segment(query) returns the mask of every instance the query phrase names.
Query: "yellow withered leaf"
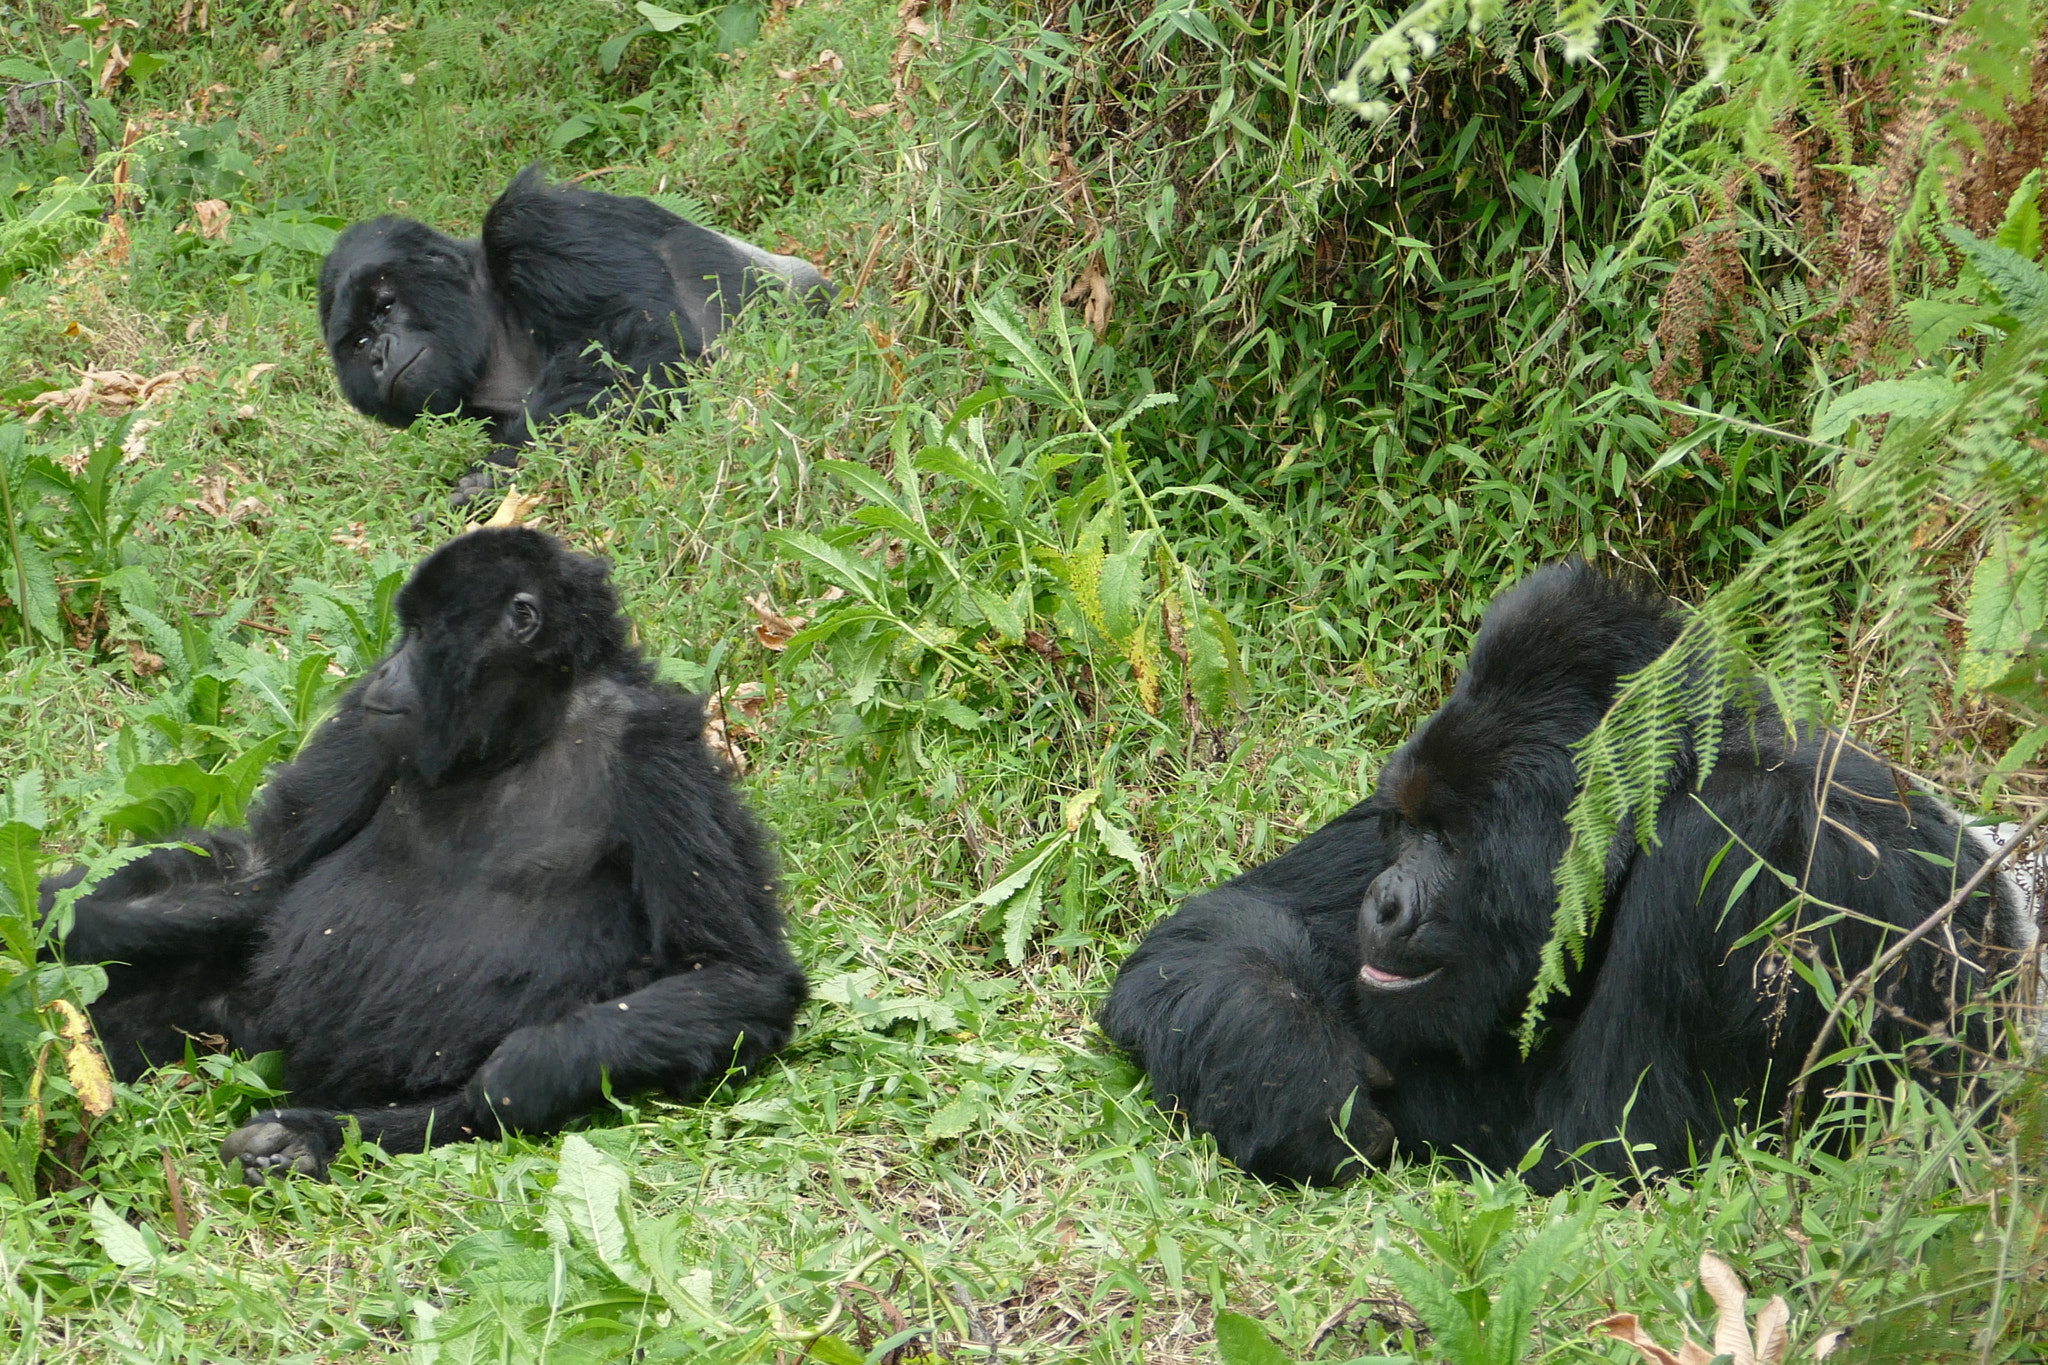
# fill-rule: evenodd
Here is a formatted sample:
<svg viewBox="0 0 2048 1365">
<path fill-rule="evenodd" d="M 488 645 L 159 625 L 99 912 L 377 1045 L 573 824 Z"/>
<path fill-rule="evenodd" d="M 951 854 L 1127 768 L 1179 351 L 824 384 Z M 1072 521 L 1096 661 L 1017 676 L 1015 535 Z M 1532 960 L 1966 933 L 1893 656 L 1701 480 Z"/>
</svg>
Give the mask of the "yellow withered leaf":
<svg viewBox="0 0 2048 1365">
<path fill-rule="evenodd" d="M 58 1033 L 67 1043 L 65 1060 L 68 1079 L 83 1108 L 96 1119 L 111 1111 L 113 1103 L 112 1078 L 109 1066 L 93 1038 L 89 1022 L 84 1012 L 70 1001 L 56 1000 L 49 1006 L 63 1018 Z"/>
<path fill-rule="evenodd" d="M 508 489 L 497 510 L 482 525 L 490 528 L 519 526 L 526 523 L 527 517 L 542 503 L 539 495 L 522 494 L 515 486 Z"/>
</svg>

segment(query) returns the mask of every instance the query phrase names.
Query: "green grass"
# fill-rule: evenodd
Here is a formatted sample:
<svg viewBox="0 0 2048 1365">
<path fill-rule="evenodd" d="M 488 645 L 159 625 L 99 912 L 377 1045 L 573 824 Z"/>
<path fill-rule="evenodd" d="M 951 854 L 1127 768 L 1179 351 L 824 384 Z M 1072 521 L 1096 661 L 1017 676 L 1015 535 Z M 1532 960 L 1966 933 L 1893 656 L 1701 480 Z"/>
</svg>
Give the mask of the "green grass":
<svg viewBox="0 0 2048 1365">
<path fill-rule="evenodd" d="M 318 255 L 282 241 L 255 254 L 176 231 L 192 198 L 228 198 L 240 226 L 401 211 L 462 233 L 517 167 L 538 156 L 615 191 L 682 194 L 719 227 L 817 256 L 857 299 L 815 321 L 764 311 L 742 327 L 669 424 L 569 423 L 535 454 L 520 486 L 541 492 L 540 525 L 610 558 L 645 648 L 692 686 L 762 680 L 772 699 L 751 750 L 747 794 L 779 836 L 792 938 L 818 989 L 795 1043 L 762 1072 L 697 1105 L 635 1099 L 570 1139 L 471 1144 L 403 1158 L 351 1150 L 326 1186 L 291 1180 L 251 1193 L 227 1181 L 213 1150 L 262 1092 L 248 1065 L 158 1074 L 94 1127 L 81 1183 L 0 1196 L 0 1345 L 10 1361 L 437 1359 L 850 1359 L 918 1328 L 905 1357 L 1214 1361 L 1218 1309 L 1259 1317 L 1293 1357 L 1458 1359 L 1400 1300 L 1387 1258 L 1436 1227 L 1421 1265 L 1472 1308 L 1498 1292 L 1506 1264 L 1550 1218 L 1584 1215 L 1591 1231 L 1545 1275 L 1530 1338 L 1499 1358 L 1633 1359 L 1588 1329 L 1610 1310 L 1637 1311 L 1659 1340 L 1709 1339 L 1710 1302 L 1691 1282 L 1703 1249 L 1793 1302 L 1797 1340 L 1855 1321 L 1865 1359 L 2037 1359 L 2044 1333 L 2037 1100 L 1979 1134 L 1907 1097 L 1869 1103 L 1872 1144 L 1853 1162 L 1736 1143 L 1692 1178 L 1626 1198 L 1595 1188 L 1546 1204 L 1414 1164 L 1325 1193 L 1260 1186 L 1152 1107 L 1142 1079 L 1091 1026 L 1115 963 L 1176 898 L 1271 856 L 1364 793 L 1383 754 L 1441 698 L 1491 581 L 1580 533 L 1571 516 L 1482 555 L 1490 569 L 1440 570 L 1495 523 L 1446 499 L 1410 531 L 1443 557 L 1406 569 L 1383 486 L 1332 477 L 1265 484 L 1254 498 L 1287 529 L 1265 541 L 1222 506 L 1176 508 L 1172 540 L 1244 641 L 1250 710 L 1207 720 L 1173 703 L 1148 715 L 1114 648 L 1076 628 L 1058 668 L 999 650 L 955 686 L 985 713 L 978 730 L 848 704 L 848 663 L 827 652 L 791 666 L 755 643 L 750 595 L 813 616 L 823 592 L 771 535 L 846 527 L 854 503 L 813 465 L 830 457 L 888 467 L 899 412 L 947 412 L 986 382 L 991 362 L 949 319 L 1019 260 L 992 215 L 983 247 L 919 219 L 920 166 L 975 128 L 852 114 L 890 101 L 898 12 L 882 0 L 812 0 L 787 8 L 734 64 L 639 37 L 608 74 L 598 50 L 638 17 L 597 0 L 498 11 L 425 1 L 388 6 L 367 38 L 340 6 L 215 5 L 207 35 L 178 35 L 176 4 L 137 5 L 130 47 L 171 58 L 121 100 L 124 114 L 173 109 L 218 82 L 242 103 L 245 160 L 147 143 L 154 192 L 125 264 L 86 250 L 15 283 L 0 314 L 0 390 L 75 380 L 78 366 L 192 374 L 154 406 L 141 468 L 166 469 L 172 484 L 122 551 L 153 586 L 156 615 L 216 632 L 242 673 L 217 727 L 134 738 L 188 679 L 135 658 L 161 649 L 124 590 L 87 644 L 30 639 L 19 614 L 0 613 L 7 778 L 38 771 L 50 787 L 49 860 L 102 852 L 124 731 L 142 756 L 228 758 L 280 728 L 250 679 L 319 649 L 361 666 L 307 581 L 360 597 L 385 564 L 414 562 L 459 526 L 443 494 L 485 442 L 470 426 L 387 431 L 345 409 L 319 346 L 311 293 Z M 967 902 L 1061 824 L 1065 803 L 1085 790 L 1145 854 L 1143 875 L 1105 848 L 1081 844 L 1054 877 L 1022 962 Z M 629 1171 L 627 1241 L 547 1229 L 591 1205 L 573 1190 Z M 989 415 L 992 442 L 1059 432 L 1060 412 L 1011 400 Z M 1604 529 L 1622 557 L 1668 558 L 1662 522 L 1639 516 Z M 1204 472 L 1163 466 L 1183 432 L 1148 429 L 1137 449 L 1153 488 Z M 68 455 L 112 424 L 96 415 L 37 427 L 38 448 Z M 1418 500 L 1441 458 L 1394 443 L 1390 463 Z M 6 153 L 24 183 L 63 172 L 61 148 Z M 41 61 L 51 46 L 35 12 L 8 39 Z M 845 63 L 836 80 L 786 79 L 830 47 Z M 1043 213 L 1029 167 L 1012 163 L 1020 212 Z M 262 509 L 237 521 L 206 509 L 214 490 Z M 580 116 L 594 131 L 550 156 L 549 137 Z M 936 683 L 895 659 L 896 697 Z M 1571 492 L 1600 509 L 1607 466 Z M 1753 504 L 1768 511 L 1799 499 L 1775 485 Z"/>
</svg>

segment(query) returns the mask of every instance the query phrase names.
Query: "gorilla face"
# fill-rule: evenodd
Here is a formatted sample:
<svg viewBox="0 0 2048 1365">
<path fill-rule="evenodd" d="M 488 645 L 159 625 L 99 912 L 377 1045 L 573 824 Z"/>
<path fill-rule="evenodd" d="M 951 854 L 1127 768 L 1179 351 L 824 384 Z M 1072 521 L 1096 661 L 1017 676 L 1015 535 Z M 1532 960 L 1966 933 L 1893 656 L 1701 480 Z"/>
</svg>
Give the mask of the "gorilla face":
<svg viewBox="0 0 2048 1365">
<path fill-rule="evenodd" d="M 387 217 L 349 227 L 324 263 L 318 290 L 322 331 L 346 397 L 359 411 L 401 428 L 425 412 L 450 415 L 461 410 L 464 395 L 477 385 L 490 351 L 495 317 L 481 283 L 481 266 L 474 243 L 459 242 L 409 220 Z"/>
</svg>

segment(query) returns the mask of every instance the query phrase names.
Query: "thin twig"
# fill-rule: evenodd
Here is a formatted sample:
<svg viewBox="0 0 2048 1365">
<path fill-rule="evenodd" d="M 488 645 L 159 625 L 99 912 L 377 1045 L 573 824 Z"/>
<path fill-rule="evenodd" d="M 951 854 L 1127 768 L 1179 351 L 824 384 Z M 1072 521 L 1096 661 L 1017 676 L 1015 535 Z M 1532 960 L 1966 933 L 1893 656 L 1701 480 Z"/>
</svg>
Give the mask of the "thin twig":
<svg viewBox="0 0 2048 1365">
<path fill-rule="evenodd" d="M 1838 994 L 1805 1057 L 1785 1105 L 1785 1141 L 1789 1145 L 1797 1135 L 1801 1106 L 1806 1086 L 1849 1002 L 1899 961 L 1916 944 L 1945 923 L 1991 878 L 2003 862 L 2048 819 L 2048 807 L 2036 812 L 2008 841 L 1998 847 L 1945 903 L 1873 961 Z"/>
</svg>

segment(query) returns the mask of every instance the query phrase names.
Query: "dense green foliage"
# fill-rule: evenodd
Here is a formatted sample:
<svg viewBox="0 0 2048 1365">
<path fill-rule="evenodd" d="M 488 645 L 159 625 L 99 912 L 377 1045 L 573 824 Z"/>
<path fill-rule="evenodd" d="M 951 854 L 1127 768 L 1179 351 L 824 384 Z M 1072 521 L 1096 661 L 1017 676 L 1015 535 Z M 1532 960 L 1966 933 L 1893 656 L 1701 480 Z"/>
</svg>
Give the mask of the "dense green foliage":
<svg viewBox="0 0 2048 1365">
<path fill-rule="evenodd" d="M 1695 1176 L 1622 1202 L 1595 1188 L 1553 1202 L 1415 1165 L 1321 1194 L 1257 1187 L 1156 1111 L 1088 1022 L 1116 960 L 1173 898 L 1269 856 L 1364 792 L 1383 753 L 1439 699 L 1492 592 L 1535 563 L 1571 550 L 1654 576 L 1703 607 L 1681 651 L 1641 677 L 1589 750 L 1556 947 L 1570 953 L 1597 909 L 1596 851 L 1659 802 L 1675 731 L 1758 667 L 1796 711 L 1858 722 L 1896 758 L 1986 810 L 2040 807 L 2048 569 L 2040 380 L 2048 321 L 2039 197 L 2048 83 L 2024 0 L 1956 6 L 1436 3 L 1399 16 L 1361 5 L 819 1 L 470 7 L 453 0 L 144 1 L 76 14 L 43 3 L 0 13 L 0 289 L 0 718 L 8 727 L 0 849 L 0 1345 L 9 1359 L 886 1360 L 1022 1353 L 1036 1359 L 1634 1359 L 1591 1324 L 1627 1308 L 1661 1341 L 1710 1338 L 1702 1249 L 1793 1302 L 1797 1346 L 1851 1324 L 1845 1359 L 2026 1361 L 2048 1340 L 2041 1082 L 2003 1064 L 1961 1115 L 1871 1077 L 1793 1139 L 1731 1142 Z M 664 424 L 569 423 L 521 479 L 544 526 L 610 555 L 645 646 L 671 678 L 721 694 L 752 797 L 781 836 L 794 934 L 818 997 L 783 1061 L 695 1106 L 621 1097 L 618 1116 L 563 1139 L 342 1158 L 339 1184 L 246 1191 L 221 1179 L 211 1151 L 275 1078 L 268 1062 L 215 1057 L 106 1093 L 67 1006 L 98 988 L 97 970 L 36 968 L 35 876 L 243 812 L 268 763 L 292 755 L 340 686 L 383 651 L 404 568 L 458 526 L 440 496 L 484 441 L 461 423 L 390 433 L 343 410 L 313 325 L 313 269 L 346 221 L 393 210 L 466 234 L 509 174 L 534 157 L 827 265 L 846 305 L 819 319 L 762 309 Z M 1325 98 L 1357 59 L 1371 120 Z"/>
</svg>

